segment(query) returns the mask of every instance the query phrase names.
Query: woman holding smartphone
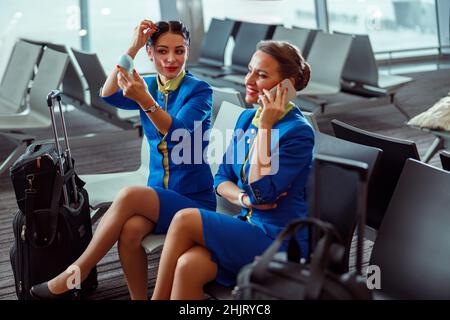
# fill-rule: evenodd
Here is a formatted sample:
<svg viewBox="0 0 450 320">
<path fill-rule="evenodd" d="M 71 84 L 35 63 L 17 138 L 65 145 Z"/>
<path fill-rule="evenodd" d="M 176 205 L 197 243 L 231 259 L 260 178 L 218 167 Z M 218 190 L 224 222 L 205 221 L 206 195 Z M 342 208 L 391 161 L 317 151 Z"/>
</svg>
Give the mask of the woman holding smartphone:
<svg viewBox="0 0 450 320">
<path fill-rule="evenodd" d="M 117 241 L 120 258 L 132 299 L 147 299 L 147 256 L 141 245 L 142 239 L 150 233 L 166 233 L 169 225 L 176 212 L 183 208 L 194 207 L 215 210 L 216 199 L 213 187 L 213 178 L 209 166 L 202 158 L 200 163 L 194 161 L 194 152 L 202 152 L 207 148 L 209 140 L 200 141 L 201 150 L 190 150 L 190 159 L 182 163 L 175 163 L 172 151 L 178 142 L 180 131 L 183 139 L 193 139 L 197 131 L 205 132 L 210 128 L 212 107 L 212 89 L 207 83 L 196 78 L 185 69 L 189 48 L 189 32 L 183 24 L 177 21 L 162 21 L 155 24 L 149 20 L 143 20 L 135 30 L 131 44 L 126 53 L 133 59 L 144 46 L 150 60 L 154 63 L 158 75 L 142 78 L 134 69 L 131 74 L 118 65 L 111 73 L 102 88 L 101 95 L 105 101 L 118 108 L 140 110 L 140 117 L 145 136 L 149 144 L 150 153 L 149 174 L 147 186 L 130 186 L 121 190 L 112 204 L 101 220 L 89 245 L 84 253 L 68 268 L 81 271 L 81 281 L 86 278 L 90 271 L 106 254 Z M 64 272 L 47 282 L 31 287 L 31 295 L 37 299 L 48 299 L 71 298 L 73 292 L 68 290 L 67 283 L 72 274 L 68 272 Z M 194 147 L 195 143 L 185 144 Z"/>
<path fill-rule="evenodd" d="M 229 201 L 242 207 L 241 213 L 234 217 L 199 208 L 183 209 L 176 214 L 169 228 L 162 253 L 153 299 L 200 299 L 204 298 L 203 285 L 214 280 L 223 285 L 230 286 L 235 284 L 237 274 L 244 265 L 250 263 L 268 247 L 276 236 L 290 221 L 307 215 L 307 207 L 305 201 L 305 187 L 313 158 L 314 133 L 297 106 L 287 100 L 287 89 L 282 90 L 280 82 L 284 79 L 288 79 L 298 92 L 307 86 L 310 76 L 310 69 L 297 48 L 285 42 L 263 41 L 257 45 L 257 49 L 250 62 L 246 82 L 246 102 L 252 104 L 260 100 L 262 107 L 257 110 L 245 110 L 238 120 L 235 129 L 235 134 L 215 178 L 216 192 Z M 304 258 L 308 256 L 308 238 L 307 231 L 303 230 L 296 235 Z M 272 94 L 268 91 L 276 86 L 276 94 Z"/>
</svg>

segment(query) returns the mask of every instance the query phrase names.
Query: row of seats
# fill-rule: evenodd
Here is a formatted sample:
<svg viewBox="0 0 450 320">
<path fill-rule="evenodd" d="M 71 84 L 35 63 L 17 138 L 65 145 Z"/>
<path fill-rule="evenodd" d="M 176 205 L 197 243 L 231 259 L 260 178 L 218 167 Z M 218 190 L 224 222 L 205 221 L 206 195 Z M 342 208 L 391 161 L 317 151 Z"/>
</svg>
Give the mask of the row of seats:
<svg viewBox="0 0 450 320">
<path fill-rule="evenodd" d="M 424 207 L 429 212 L 444 214 L 448 205 L 449 197 L 441 192 L 433 194 L 435 187 L 429 188 L 434 176 L 438 176 L 438 183 L 442 189 L 444 184 L 449 185 L 450 174 L 419 162 L 416 145 L 412 142 L 394 139 L 358 129 L 333 119 L 332 124 L 337 138 L 317 131 L 315 153 L 362 162 L 368 165 L 369 186 L 368 191 L 367 221 L 368 237 L 375 241 L 376 245 L 370 263 L 382 266 L 390 262 L 385 253 L 384 235 L 383 228 L 386 218 L 411 202 L 425 202 L 426 206 L 418 206 L 416 211 L 403 213 L 412 217 L 423 215 Z M 359 218 L 357 212 L 357 200 L 361 195 L 358 190 L 359 178 L 352 173 L 332 166 L 320 170 L 320 193 L 328 196 L 319 199 L 320 218 L 335 225 L 345 244 L 345 250 L 342 261 L 335 267 L 342 272 L 349 270 L 349 257 L 352 240 Z M 92 205 L 98 209 L 97 213 L 103 212 L 109 205 L 117 192 L 131 180 L 135 183 L 146 183 L 148 155 L 147 143 L 144 139 L 142 146 L 140 168 L 135 172 L 92 175 L 86 175 L 82 177 L 91 196 Z M 243 108 L 224 101 L 213 124 L 213 128 L 222 132 L 233 127 Z M 149 235 L 142 243 L 147 252 L 151 252 L 163 245 L 165 235 Z M 229 298 L 230 288 L 225 288 L 211 282 L 206 292 L 217 298 Z M 392 291 L 388 290 L 381 297 L 403 298 L 408 297 L 428 297 L 429 291 L 426 296 L 418 289 L 407 294 Z M 240 209 L 222 198 L 218 197 L 218 211 L 227 214 L 235 214 Z M 311 173 L 307 188 L 308 207 L 313 208 L 314 173 Z M 408 198 L 408 190 L 399 189 L 400 184 L 404 188 L 421 189 L 422 193 L 420 197 Z M 442 153 L 443 167 L 448 169 L 449 153 Z M 106 184 L 110 186 L 107 191 L 99 192 L 98 184 Z M 430 172 L 429 177 L 423 181 L 425 173 L 416 177 L 416 172 Z M 211 169 L 214 174 L 217 170 L 218 164 L 211 163 Z M 401 183 L 402 179 L 418 179 L 407 184 Z M 415 245 L 415 239 L 411 239 L 411 246 Z M 399 261 L 399 265 L 404 266 L 405 261 Z M 416 187 L 425 182 L 425 186 Z M 402 200 L 401 204 L 392 204 Z M 389 279 L 394 283 L 394 277 Z"/>
<path fill-rule="evenodd" d="M 411 141 L 396 139 L 365 131 L 336 120 L 331 121 L 336 138 L 318 133 L 316 137 L 317 153 L 331 155 L 367 163 L 369 177 L 366 227 L 366 237 L 374 241 L 369 264 L 380 266 L 381 274 L 382 290 L 375 291 L 375 298 L 382 299 L 446 299 L 450 297 L 449 273 L 444 267 L 450 258 L 447 253 L 449 244 L 447 226 L 450 222 L 450 197 L 448 193 L 450 182 L 449 152 L 440 153 L 443 167 L 446 171 L 430 166 L 420 161 L 416 145 Z M 319 202 L 321 219 L 330 222 L 336 226 L 346 246 L 346 258 L 347 260 L 355 225 L 360 218 L 355 216 L 356 197 L 362 197 L 354 190 L 356 183 L 351 180 L 349 171 L 345 174 L 335 169 L 321 170 L 321 194 L 326 194 L 326 200 Z M 343 141 L 354 144 L 344 146 Z M 315 204 L 309 202 L 310 207 Z"/>
<path fill-rule="evenodd" d="M 217 86 L 228 86 L 243 92 L 244 76 L 247 71 L 247 66 L 258 42 L 265 39 L 285 40 L 298 46 L 311 65 L 312 73 L 310 82 L 307 88 L 298 93 L 298 103 L 311 112 L 325 112 L 325 106 L 332 107 L 334 98 L 329 96 L 344 92 L 348 93 L 337 97 L 347 104 L 351 102 L 360 106 L 364 103 L 372 106 L 376 100 L 380 103 L 385 103 L 386 99 L 376 99 L 388 96 L 389 103 L 398 87 L 413 80 L 406 77 L 380 74 L 378 70 L 368 35 L 353 35 L 335 32 L 331 34 L 316 30 L 300 28 L 287 28 L 281 25 L 270 25 L 238 21 L 228 19 L 222 20 L 213 18 L 203 42 L 198 63 L 188 67 L 193 73 Z M 234 40 L 230 66 L 225 66 L 224 59 L 226 49 L 230 39 Z M 317 106 L 311 107 L 311 102 Z"/>
<path fill-rule="evenodd" d="M 0 86 L 0 134 L 18 141 L 17 146 L 0 166 L 0 174 L 6 171 L 13 162 L 22 154 L 25 149 L 35 138 L 32 134 L 33 130 L 50 128 L 51 124 L 48 108 L 45 100 L 48 93 L 55 88 L 61 88 L 63 95 L 63 101 L 74 105 L 82 110 L 118 127 L 122 130 L 114 134 L 96 134 L 88 133 L 79 137 L 71 137 L 72 145 L 86 145 L 93 143 L 128 140 L 139 135 L 136 129 L 139 123 L 139 113 L 110 107 L 99 97 L 98 92 L 106 79 L 106 75 L 96 54 L 85 53 L 59 44 L 45 43 L 27 39 L 19 39 L 13 49 Z M 51 133 L 49 129 L 47 138 L 51 139 Z"/>
<path fill-rule="evenodd" d="M 63 102 L 73 105 L 79 109 L 115 126 L 123 130 L 112 134 L 87 133 L 79 137 L 71 137 L 72 146 L 80 145 L 97 144 L 101 142 L 130 140 L 138 135 L 133 128 L 139 128 L 139 112 L 109 107 L 99 96 L 99 91 L 106 79 L 106 74 L 96 54 L 84 52 L 58 44 L 37 41 L 29 39 L 20 39 L 14 46 L 0 89 L 0 133 L 19 142 L 17 146 L 6 160 L 0 165 L 0 174 L 5 171 L 34 139 L 29 130 L 49 128 L 51 124 L 47 108 L 43 102 L 43 97 L 54 88 L 60 88 L 63 98 Z M 214 93 L 214 105 L 213 120 L 222 101 L 226 100 L 238 105 L 246 106 L 242 96 L 234 89 L 213 87 Z M 21 132 L 23 134 L 11 133 L 12 130 Z"/>
<path fill-rule="evenodd" d="M 378 231 L 370 263 L 379 265 L 383 271 L 382 277 L 384 297 L 411 298 L 449 297 L 446 283 L 440 284 L 436 279 L 445 279 L 449 276 L 441 269 L 448 257 L 444 254 L 436 257 L 436 252 L 448 252 L 446 236 L 436 223 L 446 224 L 449 204 L 449 173 L 421 163 L 414 143 L 385 137 L 355 128 L 333 119 L 332 124 L 336 137 L 316 132 L 316 153 L 360 161 L 368 164 L 370 181 L 369 185 L 367 221 L 368 226 Z M 28 81 L 13 78 L 9 70 L 17 62 L 12 55 L 0 88 L 1 97 L 9 102 L 0 105 L 4 118 L 12 121 L 0 122 L 0 133 L 6 133 L 11 128 L 21 128 L 22 119 L 26 129 L 27 122 L 23 119 L 33 119 L 35 124 L 49 125 L 48 111 L 41 98 L 62 82 L 65 95 L 79 101 L 79 105 L 89 106 L 82 84 L 78 87 L 70 75 L 72 71 L 79 77 L 78 67 L 83 65 L 83 58 L 96 56 L 74 51 L 68 52 L 64 45 L 58 49 L 57 45 L 32 43 L 22 40 L 17 43 L 14 50 L 36 52 L 34 63 L 29 61 Z M 341 271 L 347 270 L 351 242 L 356 224 L 359 218 L 356 213 L 357 192 L 356 181 L 349 173 L 335 168 L 320 171 L 322 194 L 331 195 L 320 200 L 321 219 L 334 223 L 346 244 L 346 252 L 340 266 Z M 139 176 L 129 173 L 83 176 L 92 199 L 93 205 L 104 210 L 109 205 L 122 184 L 129 180 L 124 178 L 128 174 L 135 185 L 140 180 L 145 185 L 148 172 L 148 146 L 143 138 L 141 166 L 137 172 Z M 243 101 L 236 92 L 215 88 L 214 114 L 218 114 L 212 126 L 222 132 L 233 128 L 237 118 L 243 110 Z M 163 243 L 164 236 L 149 236 L 142 242 L 149 252 Z M 235 207 L 219 197 L 218 212 L 231 213 L 237 211 Z M 14 104 L 12 97 L 18 102 L 21 90 L 17 85 L 13 91 L 5 89 L 12 79 L 18 84 L 25 83 L 19 104 Z M 450 153 L 444 152 L 440 154 L 443 167 L 448 170 L 450 165 Z M 107 179 L 109 190 L 100 194 L 94 183 L 105 183 L 100 179 Z M 99 88 L 90 84 L 91 103 Z M 312 194 L 314 183 L 312 179 L 308 185 L 308 194 Z M 424 280 L 419 282 L 413 275 L 413 271 L 420 274 Z M 88 83 L 89 70 L 83 70 L 84 78 Z M 217 169 L 217 165 L 211 164 L 213 174 Z M 230 98 L 237 102 L 238 106 L 229 103 Z M 437 257 L 439 265 L 430 265 Z M 40 50 L 29 45 L 40 46 Z M 434 227 L 438 232 L 431 234 Z M 11 94 L 17 88 L 17 95 Z M 18 119 L 14 126 L 12 119 Z M 402 258 L 393 260 L 393 256 Z M 107 107 L 108 111 L 116 109 Z M 33 84 L 30 90 L 30 80 Z"/>
</svg>

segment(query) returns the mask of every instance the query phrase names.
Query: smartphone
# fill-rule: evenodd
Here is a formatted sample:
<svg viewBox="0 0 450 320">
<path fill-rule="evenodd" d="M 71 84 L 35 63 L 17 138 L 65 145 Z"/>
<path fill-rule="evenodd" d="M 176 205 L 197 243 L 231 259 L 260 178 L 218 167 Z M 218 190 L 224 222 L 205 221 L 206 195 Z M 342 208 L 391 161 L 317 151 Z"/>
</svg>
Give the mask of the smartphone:
<svg viewBox="0 0 450 320">
<path fill-rule="evenodd" d="M 296 90 L 289 79 L 286 78 L 280 82 L 281 84 L 281 92 L 285 89 L 287 89 L 287 93 L 286 98 L 288 102 L 294 98 L 295 98 L 297 94 Z M 270 91 L 271 95 L 274 96 L 276 95 L 278 85 L 277 83 Z M 261 101 L 259 98 L 258 103 L 261 106 L 263 106 Z"/>
</svg>

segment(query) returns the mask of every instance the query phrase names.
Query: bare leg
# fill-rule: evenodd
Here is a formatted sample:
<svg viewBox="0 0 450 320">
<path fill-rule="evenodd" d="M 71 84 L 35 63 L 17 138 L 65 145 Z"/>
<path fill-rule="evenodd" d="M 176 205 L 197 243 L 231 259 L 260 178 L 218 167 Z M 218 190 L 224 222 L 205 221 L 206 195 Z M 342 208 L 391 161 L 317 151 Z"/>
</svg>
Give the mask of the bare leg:
<svg viewBox="0 0 450 320">
<path fill-rule="evenodd" d="M 156 192 L 152 188 L 146 187 L 127 187 L 121 190 L 111 206 L 103 217 L 89 245 L 83 253 L 72 265 L 78 267 L 81 272 L 81 280 L 85 279 L 91 270 L 106 254 L 112 247 L 118 239 L 123 226 L 128 219 L 135 215 L 143 216 L 152 221 L 157 221 L 159 217 L 159 199 Z M 67 280 L 71 275 L 65 271 L 48 282 L 48 286 L 51 292 L 55 294 L 59 294 L 68 290 L 67 285 Z"/>
<path fill-rule="evenodd" d="M 179 257 L 177 262 L 170 300 L 197 300 L 204 299 L 204 295 L 203 286 L 207 283 L 215 279 L 217 274 L 217 265 L 212 261 L 210 252 L 205 248 L 201 246 L 194 246 Z"/>
<path fill-rule="evenodd" d="M 155 288 L 152 299 L 169 299 L 171 294 L 175 271 L 179 257 L 191 248 L 199 245 L 204 246 L 203 234 L 201 217 L 197 209 L 190 208 L 181 210 L 174 216 L 169 228 L 161 256 Z"/>
<path fill-rule="evenodd" d="M 120 259 L 127 283 L 128 288 L 132 300 L 147 300 L 148 264 L 148 259 L 144 248 L 142 247 L 141 242 L 146 235 L 153 231 L 155 223 L 142 216 L 135 215 L 126 221 L 121 231 L 118 244 L 118 248 Z"/>
</svg>

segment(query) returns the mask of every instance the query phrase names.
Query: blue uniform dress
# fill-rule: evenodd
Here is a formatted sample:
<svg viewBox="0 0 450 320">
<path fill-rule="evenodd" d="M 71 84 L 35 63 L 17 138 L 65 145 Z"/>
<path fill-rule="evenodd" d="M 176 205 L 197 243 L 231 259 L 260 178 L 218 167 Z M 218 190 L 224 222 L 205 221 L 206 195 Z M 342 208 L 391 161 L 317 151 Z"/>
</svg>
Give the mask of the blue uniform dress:
<svg viewBox="0 0 450 320">
<path fill-rule="evenodd" d="M 121 89 L 110 96 L 102 97 L 104 101 L 116 107 L 129 110 L 140 110 L 140 118 L 144 133 L 149 145 L 150 152 L 149 173 L 147 185 L 153 188 L 158 194 L 160 205 L 159 219 L 155 227 L 154 233 L 166 233 L 172 218 L 178 210 L 191 207 L 206 208 L 214 211 L 216 207 L 216 199 L 213 186 L 213 178 L 209 166 L 204 160 L 202 156 L 209 143 L 209 139 L 202 139 L 203 133 L 211 127 L 212 99 L 212 89 L 207 83 L 196 78 L 188 72 L 180 74 L 182 78 L 175 90 L 167 91 L 158 82 L 157 76 L 143 77 L 150 93 L 159 105 L 172 116 L 172 125 L 166 135 L 161 134 L 152 123 L 146 114 L 134 100 L 124 97 Z"/>
<path fill-rule="evenodd" d="M 280 120 L 274 126 L 272 132 L 271 151 L 271 165 L 273 172 L 250 184 L 247 181 L 250 165 L 245 159 L 249 153 L 253 152 L 251 147 L 256 136 L 258 129 L 255 114 L 257 110 L 245 110 L 237 121 L 234 138 L 231 142 L 215 177 L 215 187 L 225 181 L 230 181 L 235 183 L 249 195 L 252 204 L 270 204 L 276 202 L 277 208 L 269 210 L 260 210 L 253 208 L 249 215 L 249 210 L 243 208 L 240 214 L 234 217 L 202 209 L 200 211 L 203 227 L 205 245 L 211 253 L 212 259 L 218 266 L 218 272 L 216 280 L 223 285 L 229 286 L 234 285 L 239 271 L 243 266 L 253 261 L 254 257 L 262 254 L 286 225 L 294 219 L 307 216 L 307 207 L 305 199 L 305 188 L 313 157 L 314 137 L 313 130 L 303 116 L 299 108 L 291 104 L 292 109 Z M 303 257 L 308 255 L 308 235 L 306 229 L 297 233 L 297 238 Z M 286 191 L 287 195 L 277 200 L 278 195 Z M 281 249 L 286 249 L 286 242 Z M 245 174 L 241 173 L 244 166 Z M 243 130 L 238 133 L 237 129 Z"/>
</svg>

